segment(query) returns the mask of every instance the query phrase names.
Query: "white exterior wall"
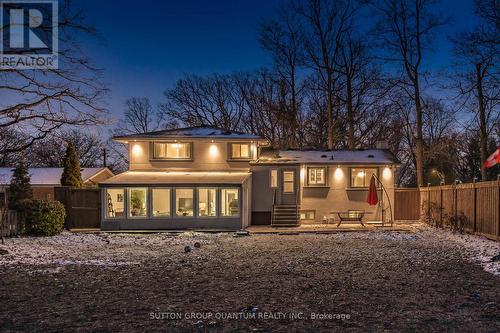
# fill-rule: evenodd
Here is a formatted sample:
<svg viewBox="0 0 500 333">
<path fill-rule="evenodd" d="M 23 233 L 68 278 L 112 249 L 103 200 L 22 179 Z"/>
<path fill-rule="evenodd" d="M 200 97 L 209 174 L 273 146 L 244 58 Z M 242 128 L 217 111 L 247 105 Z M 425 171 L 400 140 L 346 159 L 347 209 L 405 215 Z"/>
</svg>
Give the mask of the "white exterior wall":
<svg viewBox="0 0 500 333">
<path fill-rule="evenodd" d="M 300 179 L 301 193 L 301 210 L 315 210 L 315 221 L 310 222 L 322 223 L 324 217 L 334 217 L 336 223 L 339 217 L 335 214 L 329 214 L 333 211 L 362 210 L 374 213 L 366 215 L 364 220 L 381 220 L 381 214 L 379 205 L 370 206 L 367 202 L 368 189 L 350 189 L 350 175 L 349 171 L 351 167 L 364 167 L 361 165 L 356 165 L 348 166 L 342 165 L 338 167 L 329 165 L 328 169 L 327 186 L 323 187 L 308 187 L 306 179 L 307 175 L 306 166 L 301 166 L 301 175 Z M 368 167 L 377 167 L 379 171 L 378 175 L 389 195 L 391 202 L 393 212 L 394 214 L 394 175 L 395 169 L 388 166 L 377 166 L 365 166 Z M 387 197 L 384 193 L 384 203 L 388 209 Z M 378 193 L 378 199 L 381 200 L 382 196 L 381 189 Z M 386 210 L 386 221 L 389 217 L 390 211 Z M 309 221 L 301 221 L 301 223 L 306 223 Z"/>
</svg>

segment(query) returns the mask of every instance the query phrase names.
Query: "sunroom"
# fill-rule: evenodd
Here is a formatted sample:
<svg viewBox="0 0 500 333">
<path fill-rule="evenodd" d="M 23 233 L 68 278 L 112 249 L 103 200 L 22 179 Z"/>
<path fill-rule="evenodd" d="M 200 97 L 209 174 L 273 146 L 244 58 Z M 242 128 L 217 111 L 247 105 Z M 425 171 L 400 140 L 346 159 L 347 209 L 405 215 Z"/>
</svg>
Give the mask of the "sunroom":
<svg viewBox="0 0 500 333">
<path fill-rule="evenodd" d="M 128 171 L 107 180 L 101 183 L 102 193 L 102 219 L 101 230 L 108 230 L 205 229 L 220 230 L 236 230 L 246 227 L 249 222 L 250 179 L 252 174 L 245 172 L 176 172 L 154 171 Z"/>
</svg>

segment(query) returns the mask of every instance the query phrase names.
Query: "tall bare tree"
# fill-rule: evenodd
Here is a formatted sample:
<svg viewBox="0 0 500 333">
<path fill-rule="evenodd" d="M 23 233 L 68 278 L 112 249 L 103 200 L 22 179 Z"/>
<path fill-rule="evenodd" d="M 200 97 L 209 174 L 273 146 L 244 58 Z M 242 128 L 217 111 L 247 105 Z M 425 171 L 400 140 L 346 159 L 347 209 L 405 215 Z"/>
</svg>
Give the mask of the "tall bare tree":
<svg viewBox="0 0 500 333">
<path fill-rule="evenodd" d="M 446 22 L 432 6 L 438 1 L 432 0 L 368 0 L 377 11 L 380 17 L 378 25 L 378 32 L 384 47 L 388 54 L 385 59 L 398 62 L 401 66 L 401 77 L 397 80 L 403 90 L 413 100 L 415 112 L 415 149 L 417 185 L 421 187 L 424 183 L 424 157 L 423 124 L 422 85 L 421 87 L 422 67 L 426 51 L 430 48 L 433 34 L 437 28 Z"/>
<path fill-rule="evenodd" d="M 298 82 L 298 71 L 299 67 L 303 66 L 305 60 L 302 43 L 303 41 L 303 28 L 295 12 L 288 6 L 282 6 L 278 8 L 279 12 L 278 19 L 263 21 L 260 26 L 259 30 L 260 42 L 263 48 L 270 52 L 273 57 L 274 63 L 274 67 L 281 79 L 288 85 L 288 89 L 290 93 L 290 99 L 287 108 L 288 117 L 287 122 L 290 130 L 289 145 L 292 148 L 297 148 L 298 110 L 298 95 L 300 88 Z"/>
<path fill-rule="evenodd" d="M 118 121 L 117 127 L 115 130 L 115 134 L 129 134 L 144 133 L 155 130 L 159 127 L 158 116 L 156 112 L 154 111 L 148 98 L 142 97 L 131 97 L 125 101 L 125 106 L 123 118 Z"/>
<path fill-rule="evenodd" d="M 95 30 L 85 22 L 85 18 L 81 11 L 75 10 L 66 1 L 59 4 L 59 69 L 20 70 L 12 69 L 0 69 L 0 94 L 2 98 L 0 102 L 0 141 L 5 141 L 9 133 L 18 132 L 23 133 L 15 144 L 0 145 L 0 155 L 21 151 L 31 146 L 36 142 L 44 139 L 51 133 L 66 126 L 88 126 L 103 123 L 106 110 L 100 103 L 107 90 L 101 79 L 102 70 L 92 65 L 89 59 L 82 50 L 80 40 L 81 35 L 96 35 Z"/>
</svg>

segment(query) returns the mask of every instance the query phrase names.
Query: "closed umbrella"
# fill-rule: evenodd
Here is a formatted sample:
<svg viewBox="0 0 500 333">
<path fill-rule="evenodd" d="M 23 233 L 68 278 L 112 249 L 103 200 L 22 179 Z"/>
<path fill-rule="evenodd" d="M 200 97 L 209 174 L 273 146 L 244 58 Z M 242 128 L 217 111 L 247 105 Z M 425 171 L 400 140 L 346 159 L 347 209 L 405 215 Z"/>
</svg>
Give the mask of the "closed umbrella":
<svg viewBox="0 0 500 333">
<path fill-rule="evenodd" d="M 370 182 L 369 190 L 368 192 L 367 203 L 370 205 L 377 205 L 378 203 L 378 198 L 375 180 L 375 177 L 372 175 Z"/>
</svg>

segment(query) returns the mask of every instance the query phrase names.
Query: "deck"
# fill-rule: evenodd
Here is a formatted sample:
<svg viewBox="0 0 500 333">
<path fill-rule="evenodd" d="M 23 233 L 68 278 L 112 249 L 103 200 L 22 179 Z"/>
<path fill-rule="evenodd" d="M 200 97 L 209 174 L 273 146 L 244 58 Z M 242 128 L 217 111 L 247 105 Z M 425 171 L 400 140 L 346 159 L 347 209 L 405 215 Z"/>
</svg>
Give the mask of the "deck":
<svg viewBox="0 0 500 333">
<path fill-rule="evenodd" d="M 408 232 L 412 231 L 415 226 L 415 223 L 394 223 L 392 227 L 388 226 L 376 226 L 368 224 L 364 227 L 358 223 L 344 223 L 338 227 L 334 224 L 305 224 L 295 227 L 276 227 L 265 225 L 267 226 L 250 226 L 245 229 L 251 234 L 284 234 L 307 233 L 315 233 L 319 234 L 324 233 L 353 232 L 359 232 L 379 230 L 395 231 Z"/>
</svg>

